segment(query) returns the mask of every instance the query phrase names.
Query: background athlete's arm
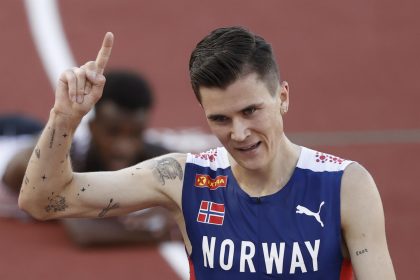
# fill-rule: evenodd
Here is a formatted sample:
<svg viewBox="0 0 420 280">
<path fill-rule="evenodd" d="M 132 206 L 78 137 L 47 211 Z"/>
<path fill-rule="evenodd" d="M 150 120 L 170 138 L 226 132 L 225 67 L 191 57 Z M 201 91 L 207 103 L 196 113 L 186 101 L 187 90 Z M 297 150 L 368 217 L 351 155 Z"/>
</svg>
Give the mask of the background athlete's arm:
<svg viewBox="0 0 420 280">
<path fill-rule="evenodd" d="M 96 61 L 89 62 L 81 67 L 65 71 L 60 77 L 55 96 L 55 103 L 46 126 L 31 156 L 22 185 L 19 200 L 19 206 L 38 219 L 47 219 L 61 217 L 102 217 L 110 215 L 116 215 L 155 205 L 173 206 L 174 199 L 178 199 L 177 194 L 173 189 L 180 188 L 183 177 L 183 162 L 186 156 L 173 154 L 150 160 L 129 168 L 114 172 L 82 173 L 76 173 L 72 171 L 69 151 L 74 133 L 83 116 L 90 110 L 101 96 L 105 80 L 103 72 L 111 53 L 113 42 L 113 37 L 112 33 L 107 33 L 97 57 Z"/>
<path fill-rule="evenodd" d="M 345 171 L 342 179 L 341 202 L 342 227 L 345 240 L 351 259 L 352 264 L 356 279 L 361 280 L 365 279 L 369 280 L 376 279 L 395 279 L 395 274 L 387 245 L 385 230 L 385 225 L 383 208 L 379 193 L 373 179 L 366 169 L 356 163 L 352 163 Z"/>
</svg>

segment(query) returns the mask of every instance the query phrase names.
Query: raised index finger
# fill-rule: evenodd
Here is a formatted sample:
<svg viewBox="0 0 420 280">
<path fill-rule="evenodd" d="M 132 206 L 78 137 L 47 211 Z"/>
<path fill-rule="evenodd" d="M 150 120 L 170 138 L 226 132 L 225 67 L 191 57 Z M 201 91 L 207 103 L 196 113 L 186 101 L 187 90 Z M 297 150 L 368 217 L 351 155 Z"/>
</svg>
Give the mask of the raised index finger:
<svg viewBox="0 0 420 280">
<path fill-rule="evenodd" d="M 98 68 L 98 73 L 103 74 L 105 68 L 108 61 L 110 57 L 113 44 L 114 37 L 112 33 L 108 31 L 105 35 L 102 45 L 102 46 L 98 53 L 96 60 L 96 64 Z"/>
</svg>

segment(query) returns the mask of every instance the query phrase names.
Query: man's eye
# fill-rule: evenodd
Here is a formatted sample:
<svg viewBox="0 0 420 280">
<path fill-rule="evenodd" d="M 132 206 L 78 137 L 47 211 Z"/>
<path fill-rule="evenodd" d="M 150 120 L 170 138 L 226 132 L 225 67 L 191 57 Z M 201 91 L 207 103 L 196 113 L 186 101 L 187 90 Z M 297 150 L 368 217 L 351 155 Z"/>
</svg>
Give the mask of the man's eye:
<svg viewBox="0 0 420 280">
<path fill-rule="evenodd" d="M 226 122 L 228 118 L 224 116 L 215 116 L 210 119 L 214 122 Z"/>
<path fill-rule="evenodd" d="M 244 115 L 248 115 L 246 116 L 253 114 L 256 110 L 256 108 L 255 107 L 251 107 L 249 108 L 245 108 L 247 109 L 243 110 Z"/>
</svg>

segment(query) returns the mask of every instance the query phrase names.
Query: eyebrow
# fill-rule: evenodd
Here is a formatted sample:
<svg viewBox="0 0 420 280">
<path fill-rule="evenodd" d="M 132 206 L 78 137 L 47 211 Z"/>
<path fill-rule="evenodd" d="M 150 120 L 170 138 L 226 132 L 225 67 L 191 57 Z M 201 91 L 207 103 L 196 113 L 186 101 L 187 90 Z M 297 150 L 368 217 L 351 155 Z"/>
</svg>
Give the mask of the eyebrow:
<svg viewBox="0 0 420 280">
<path fill-rule="evenodd" d="M 220 114 L 210 114 L 212 115 L 208 115 L 207 118 L 207 119 L 211 119 L 211 120 L 221 117 L 226 117 L 224 115 Z"/>
<path fill-rule="evenodd" d="M 262 107 L 264 103 L 262 102 L 259 103 L 251 104 L 244 108 L 238 111 L 241 112 L 242 112 L 246 110 L 254 107 L 258 108 Z M 206 117 L 209 119 L 214 119 L 220 117 L 226 117 L 225 115 L 221 114 L 211 114 Z"/>
</svg>

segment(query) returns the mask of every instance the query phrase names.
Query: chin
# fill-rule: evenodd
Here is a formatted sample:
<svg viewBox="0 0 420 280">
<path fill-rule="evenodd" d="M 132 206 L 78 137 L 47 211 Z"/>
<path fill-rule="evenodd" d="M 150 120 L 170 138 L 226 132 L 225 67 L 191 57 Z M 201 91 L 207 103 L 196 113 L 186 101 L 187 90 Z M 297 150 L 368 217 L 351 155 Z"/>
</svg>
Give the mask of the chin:
<svg viewBox="0 0 420 280">
<path fill-rule="evenodd" d="M 239 165 L 243 168 L 250 170 L 258 170 L 264 167 L 265 165 L 263 161 L 259 158 L 255 158 L 253 159 L 238 159 L 236 160 Z"/>
</svg>

